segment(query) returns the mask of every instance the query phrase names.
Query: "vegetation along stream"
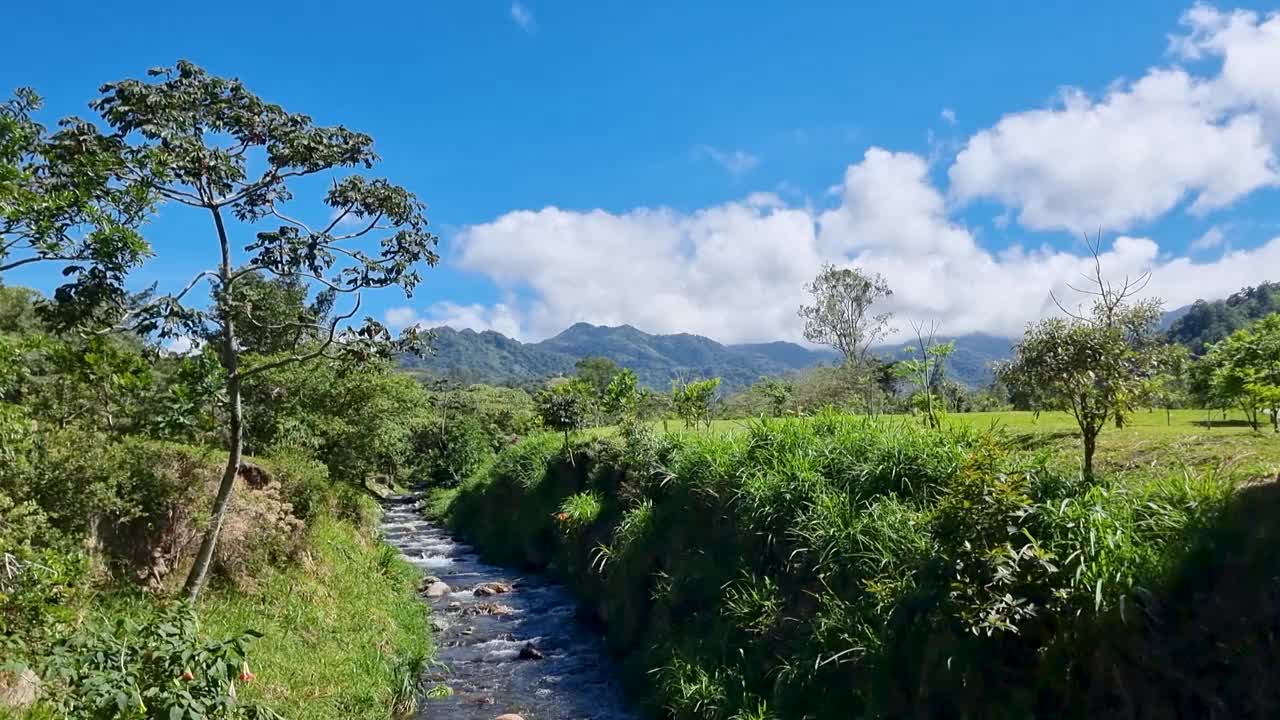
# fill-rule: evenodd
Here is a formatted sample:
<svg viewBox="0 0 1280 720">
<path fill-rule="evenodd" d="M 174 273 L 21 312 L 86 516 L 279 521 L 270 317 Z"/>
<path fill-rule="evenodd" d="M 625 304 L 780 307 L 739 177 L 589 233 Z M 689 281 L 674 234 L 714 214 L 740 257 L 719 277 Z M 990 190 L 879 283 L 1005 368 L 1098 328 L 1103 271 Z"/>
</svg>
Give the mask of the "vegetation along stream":
<svg viewBox="0 0 1280 720">
<path fill-rule="evenodd" d="M 436 720 L 489 720 L 509 713 L 527 720 L 630 720 L 636 716 L 626 708 L 613 664 L 598 630 L 581 619 L 569 590 L 539 575 L 525 575 L 481 562 L 472 547 L 455 541 L 448 533 L 425 520 L 411 495 L 388 505 L 384 518 L 383 530 L 386 540 L 429 575 L 423 585 L 425 599 L 433 606 L 437 636 L 437 663 L 427 679 L 434 685 L 449 687 L 451 694 L 425 703 L 421 717 Z"/>
</svg>

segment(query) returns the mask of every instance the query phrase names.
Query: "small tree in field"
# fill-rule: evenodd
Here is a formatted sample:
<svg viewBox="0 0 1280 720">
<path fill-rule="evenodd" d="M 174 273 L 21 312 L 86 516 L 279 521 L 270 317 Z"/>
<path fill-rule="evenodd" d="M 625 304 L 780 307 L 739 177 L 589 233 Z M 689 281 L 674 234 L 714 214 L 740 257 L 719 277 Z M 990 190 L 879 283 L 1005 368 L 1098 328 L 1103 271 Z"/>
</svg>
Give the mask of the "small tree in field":
<svg viewBox="0 0 1280 720">
<path fill-rule="evenodd" d="M 771 416 L 776 418 L 782 416 L 793 391 L 793 386 L 788 382 L 774 378 L 764 378 L 752 389 L 757 389 L 760 394 L 764 396 Z"/>
<path fill-rule="evenodd" d="M 545 428 L 562 432 L 564 440 L 564 447 L 572 465 L 573 457 L 569 434 L 584 427 L 591 411 L 589 398 L 577 387 L 570 383 L 561 383 L 539 392 L 534 398 L 540 418 Z"/>
<path fill-rule="evenodd" d="M 684 420 L 687 428 L 692 428 L 704 423 L 710 429 L 712 418 L 712 412 L 720 382 L 720 377 L 707 380 L 692 382 L 673 382 L 672 400 L 676 413 Z"/>
<path fill-rule="evenodd" d="M 1142 291 L 1149 279 L 1148 272 L 1115 286 L 1103 276 L 1100 259 L 1100 240 L 1088 241 L 1094 263 L 1093 275 L 1086 277 L 1092 285 L 1073 289 L 1094 299 L 1090 310 L 1072 310 L 1057 302 L 1066 317 L 1047 319 L 1029 326 L 1022 342 L 1015 349 L 1014 358 L 1000 367 L 997 374 L 1011 387 L 1033 389 L 1036 397 L 1049 406 L 1067 408 L 1077 421 L 1083 441 L 1083 472 L 1092 478 L 1098 434 L 1109 419 L 1115 419 L 1119 425 L 1124 412 L 1142 397 L 1144 388 L 1171 365 L 1169 346 L 1159 343 L 1158 326 L 1161 303 L 1157 299 L 1137 300 L 1134 296 Z"/>
<path fill-rule="evenodd" d="M 871 345 L 893 331 L 889 326 L 892 313 L 871 314 L 872 307 L 877 301 L 893 296 L 884 278 L 877 273 L 868 274 L 857 268 L 839 268 L 825 264 L 817 277 L 805 289 L 813 296 L 813 305 L 802 305 L 797 314 L 805 321 L 804 336 L 807 341 L 831 347 L 840 353 L 846 364 L 853 365 L 864 361 Z"/>
<path fill-rule="evenodd" d="M 942 374 L 945 361 L 954 351 L 954 342 L 936 343 L 937 322 L 926 324 L 912 324 L 917 338 L 916 347 L 905 347 L 910 357 L 897 363 L 893 368 L 899 377 L 915 384 L 919 392 L 919 404 L 929 426 L 936 429 L 941 426 L 940 415 L 945 409 L 944 400 L 935 393 L 935 387 Z"/>
<path fill-rule="evenodd" d="M 412 330 L 396 341 L 382 325 L 368 318 L 355 330 L 347 324 L 359 311 L 362 291 L 395 286 L 412 293 L 423 265 L 436 263 L 435 236 L 428 232 L 423 206 L 412 193 L 385 180 L 350 174 L 336 176 L 322 198 L 325 220 L 313 225 L 303 220 L 309 208 L 295 206 L 293 183 L 303 178 L 352 168 L 371 169 L 377 160 L 371 137 L 340 127 L 323 127 L 257 97 L 237 81 L 212 76 L 189 62 L 150 71 L 150 80 L 127 80 L 105 85 L 91 107 L 100 114 L 110 133 L 76 120 L 65 125 L 78 142 L 63 142 L 54 157 L 66 168 L 91 164 L 107 176 L 111 198 L 127 218 L 136 201 L 191 209 L 208 222 L 207 250 L 213 264 L 182 285 L 136 303 L 124 289 L 125 272 L 154 251 L 125 233 L 86 236 L 83 249 L 46 258 L 76 260 L 74 254 L 86 254 L 90 263 L 73 262 L 63 271 L 71 280 L 56 291 L 55 317 L 64 324 L 92 322 L 135 333 L 205 338 L 216 345 L 223 373 L 228 458 L 212 509 L 211 520 L 186 583 L 189 598 L 195 599 L 203 586 L 241 462 L 244 441 L 243 384 L 253 376 L 281 366 L 325 357 L 356 362 L 416 347 L 419 339 Z M 350 297 L 349 307 L 326 317 L 264 318 L 253 311 L 260 278 L 300 280 L 321 291 L 327 308 L 335 297 Z M 296 347 L 272 347 L 277 356 L 246 358 L 244 337 L 295 338 Z M 184 304 L 194 288 L 208 282 L 214 299 L 207 309 Z M 202 238 L 184 237 L 189 254 Z"/>
<path fill-rule="evenodd" d="M 640 392 L 638 386 L 638 378 L 632 369 L 623 369 L 615 374 L 607 386 L 604 393 L 604 404 L 605 410 L 621 420 L 636 420 L 640 398 Z"/>
<path fill-rule="evenodd" d="M 843 361 L 841 370 L 860 387 L 867 412 L 874 414 L 878 389 L 875 380 L 874 358 L 868 358 L 870 347 L 894 331 L 889 324 L 893 314 L 887 312 L 872 314 L 873 305 L 893 295 L 885 279 L 877 273 L 867 273 L 858 268 L 840 268 L 825 264 L 819 274 L 805 289 L 812 295 L 812 305 L 802 305 L 797 313 L 804 319 L 804 338 L 811 342 L 828 346 L 839 352 Z"/>
<path fill-rule="evenodd" d="M 1274 431 L 1280 432 L 1280 313 L 1274 313 L 1258 321 L 1251 326 L 1237 331 L 1222 341 L 1210 347 L 1204 361 L 1208 371 L 1208 380 L 1214 395 L 1239 406 L 1255 431 L 1260 427 L 1260 415 L 1268 411 Z"/>
<path fill-rule="evenodd" d="M 1162 408 L 1165 412 L 1167 425 L 1171 426 L 1171 410 L 1184 407 L 1190 395 L 1188 388 L 1188 376 L 1189 353 L 1186 347 L 1181 345 L 1170 345 L 1163 366 L 1158 373 L 1144 381 L 1141 393 L 1151 408 Z"/>
</svg>

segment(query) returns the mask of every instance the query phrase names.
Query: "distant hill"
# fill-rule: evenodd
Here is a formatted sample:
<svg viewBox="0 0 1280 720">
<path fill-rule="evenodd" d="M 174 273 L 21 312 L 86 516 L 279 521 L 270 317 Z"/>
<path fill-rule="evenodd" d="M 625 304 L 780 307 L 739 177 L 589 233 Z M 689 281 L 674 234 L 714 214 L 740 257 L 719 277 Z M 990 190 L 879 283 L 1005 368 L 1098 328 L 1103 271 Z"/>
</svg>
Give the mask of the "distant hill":
<svg viewBox="0 0 1280 720">
<path fill-rule="evenodd" d="M 1255 287 L 1247 287 L 1223 300 L 1207 301 L 1201 300 L 1166 315 L 1178 314 L 1168 326 L 1168 336 L 1171 341 L 1186 345 L 1194 355 L 1202 355 L 1207 345 L 1220 341 L 1233 332 L 1266 315 L 1280 311 L 1280 283 L 1268 282 Z"/>
<path fill-rule="evenodd" d="M 787 375 L 837 360 L 834 352 L 807 348 L 787 341 L 726 345 L 702 336 L 689 334 L 653 335 L 627 325 L 611 327 L 577 323 L 554 337 L 535 343 L 523 343 L 492 331 L 455 330 L 445 327 L 435 328 L 434 354 L 423 358 L 405 357 L 402 362 L 406 368 L 460 381 L 502 384 L 521 384 L 552 376 L 573 374 L 576 360 L 590 356 L 603 356 L 635 371 L 644 386 L 666 391 L 674 378 L 720 377 L 727 391 L 748 386 L 761 377 Z M 983 386 L 991 380 L 990 363 L 1010 356 L 1011 340 L 978 334 L 956 337 L 957 349 L 948 362 L 949 376 L 969 386 Z M 877 350 L 884 357 L 906 357 L 896 343 Z"/>
</svg>

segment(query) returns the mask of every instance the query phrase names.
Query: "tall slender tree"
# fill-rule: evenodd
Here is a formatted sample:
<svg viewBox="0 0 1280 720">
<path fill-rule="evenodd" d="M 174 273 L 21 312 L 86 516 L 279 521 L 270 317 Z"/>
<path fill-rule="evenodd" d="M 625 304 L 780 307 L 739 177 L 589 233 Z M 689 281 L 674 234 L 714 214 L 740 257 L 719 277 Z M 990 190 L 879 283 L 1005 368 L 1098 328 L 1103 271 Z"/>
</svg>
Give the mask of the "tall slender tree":
<svg viewBox="0 0 1280 720">
<path fill-rule="evenodd" d="M 363 291 L 395 286 L 410 294 L 420 280 L 420 268 L 437 263 L 436 237 L 428 231 L 423 205 L 411 192 L 386 180 L 354 174 L 352 169 L 371 170 L 377 161 L 371 137 L 339 126 L 326 127 L 260 99 L 237 80 L 213 76 L 189 62 L 179 62 L 175 67 L 151 69 L 146 80 L 131 79 L 104 85 L 91 107 L 100 114 L 106 129 L 80 121 L 64 121 L 65 130 L 83 139 L 84 153 L 63 145 L 57 160 L 68 164 L 97 162 L 109 176 L 109 190 L 130 201 L 187 208 L 208 221 L 206 245 L 190 235 L 136 248 L 90 237 L 84 242 L 93 257 L 123 271 L 104 274 L 91 265 L 71 264 L 64 270 L 70 280 L 55 293 L 56 317 L 66 324 L 83 323 L 87 316 L 106 326 L 98 332 L 126 330 L 163 338 L 177 336 L 205 338 L 217 345 L 223 376 L 228 456 L 205 532 L 185 587 L 193 601 L 204 585 L 242 460 L 244 437 L 242 394 L 245 380 L 274 368 L 321 358 L 360 361 L 417 347 L 422 339 L 412 330 L 397 339 L 371 317 L 353 327 Z M 168 292 L 152 291 L 140 302 L 125 292 L 125 271 L 159 248 L 183 246 L 189 257 L 206 247 L 214 264 Z M 330 299 L 348 297 L 346 306 L 321 316 L 258 317 L 247 298 L 252 284 L 265 277 L 301 280 Z M 268 358 L 246 355 L 242 327 L 258 337 L 296 338 L 297 345 Z M 295 201 L 295 188 L 314 189 L 313 176 L 328 177 L 331 185 L 322 196 L 325 220 L 312 224 L 302 219 L 317 213 Z M 209 283 L 213 300 L 209 307 L 195 307 L 186 300 L 194 288 Z"/>
</svg>

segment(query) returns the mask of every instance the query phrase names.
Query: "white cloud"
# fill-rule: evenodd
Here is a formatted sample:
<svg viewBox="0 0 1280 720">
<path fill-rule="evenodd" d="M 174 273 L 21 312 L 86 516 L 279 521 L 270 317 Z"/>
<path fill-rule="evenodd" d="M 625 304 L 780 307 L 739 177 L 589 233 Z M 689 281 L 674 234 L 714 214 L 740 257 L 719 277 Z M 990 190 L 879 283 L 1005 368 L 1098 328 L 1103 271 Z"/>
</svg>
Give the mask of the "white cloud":
<svg viewBox="0 0 1280 720">
<path fill-rule="evenodd" d="M 1098 99 L 1077 88 L 1064 88 L 1055 107 L 1006 114 L 995 126 L 973 135 L 950 169 L 951 193 L 961 203 L 985 197 L 1018 208 L 1018 220 L 1029 229 L 1124 229 L 1159 216 L 1190 198 L 1189 211 L 1201 215 L 1226 206 L 1255 190 L 1280 183 L 1280 169 L 1274 145 L 1280 135 L 1280 13 L 1262 17 L 1246 10 L 1226 13 L 1199 3 L 1181 17 L 1187 33 L 1170 37 L 1170 50 L 1176 59 L 1196 63 L 1213 59 L 1208 73 L 1198 75 L 1179 65 L 1152 69 L 1133 83 L 1118 81 Z"/>
<path fill-rule="evenodd" d="M 951 108 L 947 107 L 948 108 L 943 108 L 940 114 L 941 119 L 945 121 L 949 125 L 955 125 L 957 120 L 955 111 Z"/>
<path fill-rule="evenodd" d="M 174 355 L 184 356 L 192 354 L 198 351 L 202 345 L 202 341 L 198 338 L 186 335 L 180 335 L 165 342 L 163 346 L 166 351 Z"/>
<path fill-rule="evenodd" d="M 425 313 L 420 313 L 414 308 L 402 306 L 388 309 L 384 314 L 384 324 L 396 331 L 415 325 L 425 329 L 447 326 L 456 329 L 469 328 L 478 331 L 492 330 L 514 338 L 523 338 L 522 330 L 512 309 L 501 303 L 490 306 L 475 304 L 463 305 L 450 302 L 437 302 L 428 307 Z"/>
<path fill-rule="evenodd" d="M 695 148 L 697 154 L 709 158 L 721 166 L 732 175 L 742 175 L 754 169 L 759 163 L 759 158 L 742 150 L 725 151 L 709 145 L 700 145 Z"/>
<path fill-rule="evenodd" d="M 970 138 L 950 169 L 951 193 L 962 202 L 986 197 L 1017 208 L 1019 222 L 1028 228 L 1069 230 L 1124 229 L 1166 213 L 1185 198 L 1195 197 L 1189 209 L 1197 214 L 1224 207 L 1252 191 L 1277 182 L 1276 157 L 1263 132 L 1261 117 L 1251 111 L 1223 115 L 1211 98 L 1207 83 L 1179 69 L 1153 70 L 1134 84 L 1114 89 L 1097 101 L 1078 89 L 1064 90 L 1059 107 L 1011 114 Z"/>
<path fill-rule="evenodd" d="M 1269 119 L 1272 138 L 1280 134 L 1280 84 L 1277 80 L 1277 70 L 1280 66 L 1280 12 L 1273 12 L 1263 17 L 1252 11 L 1238 10 L 1227 13 L 1205 4 L 1197 4 L 1183 15 L 1181 23 L 1189 31 L 1185 35 L 1171 37 L 1171 51 L 1181 58 L 1192 61 L 1213 58 L 1221 59 L 1221 69 L 1212 86 L 1215 101 L 1225 108 L 1257 108 Z"/>
<path fill-rule="evenodd" d="M 1191 251 L 1203 251 L 1215 248 L 1222 245 L 1226 241 L 1226 236 L 1222 229 L 1218 226 L 1213 226 L 1202 235 L 1191 243 L 1189 247 Z"/>
<path fill-rule="evenodd" d="M 1221 12 L 1200 4 L 1183 16 L 1184 34 L 1171 41 L 1171 56 L 1187 65 L 1153 68 L 1135 81 L 1118 81 L 1099 97 L 1068 87 L 1052 107 L 1011 113 L 968 139 L 947 171 L 948 186 L 937 186 L 926 157 L 874 148 L 848 167 L 819 210 L 795 193 L 758 193 L 691 212 L 641 207 L 622 212 L 568 210 L 555 207 L 508 212 L 490 222 L 462 228 L 453 240 L 461 267 L 489 276 L 508 300 L 494 306 L 437 304 L 422 314 L 396 314 L 395 321 L 457 324 L 540 340 L 579 320 L 610 325 L 629 323 L 651 332 L 695 332 L 726 341 L 800 339 L 796 308 L 805 300 L 803 288 L 824 262 L 851 264 L 882 273 L 896 292 L 886 307 L 897 313 L 901 327 L 909 320 L 937 319 L 946 333 L 1019 334 L 1025 323 L 1058 311 L 1048 293 L 1071 296 L 1066 286 L 1092 267 L 1087 248 L 1055 249 L 1033 235 L 1001 250 L 984 247 L 974 229 L 957 219 L 956 210 L 979 198 L 997 202 L 992 222 L 1002 236 L 1015 233 L 1014 219 L 1025 229 L 1130 231 L 1109 243 L 1101 260 L 1109 276 L 1154 272 L 1148 290 L 1173 307 L 1201 298 L 1221 297 L 1270 277 L 1280 265 L 1280 236 L 1253 250 L 1231 249 L 1229 220 L 1192 243 L 1191 251 L 1223 248 L 1217 258 L 1203 262 L 1173 256 L 1133 228 L 1185 204 L 1191 213 L 1207 214 L 1261 188 L 1280 184 L 1275 144 L 1280 133 L 1280 16 Z M 703 145 L 694 150 L 737 176 L 754 169 L 760 160 L 743 150 L 727 151 Z M 942 119 L 952 123 L 955 114 L 944 108 Z"/>
<path fill-rule="evenodd" d="M 332 223 L 336 222 L 334 229 L 339 231 L 346 230 L 352 230 L 358 228 L 362 228 L 369 224 L 370 218 L 361 218 L 353 213 L 345 212 L 341 209 L 335 207 L 330 213 L 327 223 Z M 323 229 L 323 226 L 317 229 Z"/>
<path fill-rule="evenodd" d="M 532 12 L 527 6 L 517 0 L 513 2 L 510 8 L 510 15 L 513 21 L 525 31 L 529 33 L 535 32 L 537 28 L 537 24 Z"/>
<path fill-rule="evenodd" d="M 544 338 L 577 321 L 611 325 L 629 323 L 651 332 L 695 332 L 727 342 L 800 338 L 800 324 L 794 312 L 805 299 L 802 288 L 824 262 L 853 264 L 883 274 L 896 292 L 887 307 L 898 314 L 900 326 L 910 319 L 938 319 L 947 333 L 985 332 L 1015 336 L 1028 321 L 1056 312 L 1048 291 L 1070 295 L 1066 287 L 1091 265 L 1083 247 L 1076 252 L 1017 247 L 996 253 L 980 246 L 971 230 L 949 217 L 942 192 L 930 182 L 924 157 L 874 148 L 847 170 L 838 190 L 839 206 L 822 212 L 789 206 L 776 197 L 754 196 L 685 214 L 662 208 L 640 208 L 623 213 L 570 211 L 553 207 L 507 213 L 492 222 L 465 228 L 455 240 L 462 267 L 489 275 L 501 288 L 533 298 L 528 303 L 472 309 L 480 327 L 494 327 L 494 316 L 519 326 L 522 338 Z M 1155 271 L 1150 291 L 1163 296 L 1172 306 L 1203 297 L 1222 296 L 1266 278 L 1280 263 L 1280 237 L 1258 250 L 1231 253 L 1211 263 L 1162 259 L 1158 244 L 1151 239 L 1120 236 L 1101 258 L 1108 273 L 1118 275 Z"/>
</svg>

